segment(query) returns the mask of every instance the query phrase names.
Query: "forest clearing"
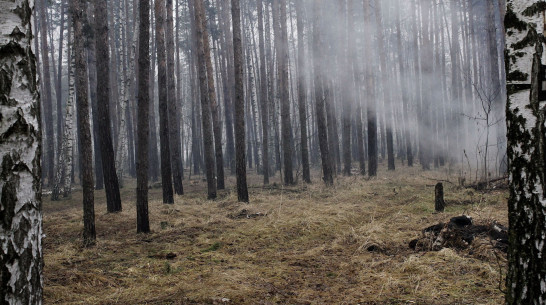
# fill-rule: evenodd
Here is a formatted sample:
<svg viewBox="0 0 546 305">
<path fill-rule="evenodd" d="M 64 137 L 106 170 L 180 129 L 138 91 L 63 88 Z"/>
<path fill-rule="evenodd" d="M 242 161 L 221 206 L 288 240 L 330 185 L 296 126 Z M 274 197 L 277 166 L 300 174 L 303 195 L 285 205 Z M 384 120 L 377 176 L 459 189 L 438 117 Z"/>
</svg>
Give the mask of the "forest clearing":
<svg viewBox="0 0 546 305">
<path fill-rule="evenodd" d="M 506 270 L 506 254 L 475 242 L 467 250 L 414 251 L 407 244 L 421 235 L 421 229 L 463 214 L 471 216 L 476 223 L 498 222 L 507 225 L 507 190 L 478 191 L 457 186 L 456 175 L 449 176 L 445 170 L 422 173 L 419 169 L 405 168 L 395 174 L 380 166 L 380 178 L 339 177 L 333 189 L 326 188 L 320 183 L 282 187 L 277 176 L 272 178 L 271 186 L 262 187 L 259 176 L 249 172 L 249 190 L 253 200 L 251 204 L 238 203 L 236 193 L 231 187 L 220 193 L 216 201 L 207 201 L 203 191 L 207 185 L 199 179 L 187 181 L 185 197 L 176 197 L 174 206 L 161 203 L 161 188 L 150 189 L 150 234 L 137 234 L 135 230 L 135 194 L 132 180 L 122 190 L 124 211 L 107 215 L 104 194 L 97 191 L 96 200 L 97 245 L 86 250 L 81 244 L 82 219 L 80 191 L 73 192 L 72 198 L 56 202 L 44 201 L 44 278 L 45 282 L 44 301 L 48 304 L 375 304 L 501 304 L 505 295 L 498 289 Z M 447 206 L 445 213 L 434 213 L 434 185 L 438 179 L 453 181 L 444 184 Z M 320 181 L 317 173 L 313 172 L 312 181 Z M 230 176 L 227 186 L 234 186 L 234 179 Z"/>
</svg>

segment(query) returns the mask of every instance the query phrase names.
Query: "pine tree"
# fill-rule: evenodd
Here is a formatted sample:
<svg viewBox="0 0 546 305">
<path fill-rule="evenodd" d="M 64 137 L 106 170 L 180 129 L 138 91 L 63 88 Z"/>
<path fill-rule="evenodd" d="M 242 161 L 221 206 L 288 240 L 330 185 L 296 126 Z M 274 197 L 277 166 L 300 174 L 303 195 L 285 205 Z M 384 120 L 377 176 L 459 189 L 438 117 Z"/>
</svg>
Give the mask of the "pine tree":
<svg viewBox="0 0 546 305">
<path fill-rule="evenodd" d="M 150 126 L 149 122 L 150 102 L 149 86 L 150 76 L 150 47 L 149 43 L 150 39 L 150 0 L 139 0 L 139 24 L 138 69 L 138 140 L 136 164 L 137 176 L 137 232 L 146 233 L 150 231 L 148 212 L 148 182 L 149 150 Z"/>
<path fill-rule="evenodd" d="M 244 96 L 243 79 L 243 58 L 241 21 L 240 0 L 231 0 L 231 7 L 233 27 L 234 69 L 235 67 L 235 98 L 234 102 L 235 120 L 235 134 L 236 166 L 237 192 L 239 202 L 249 202 L 249 198 L 247 184 L 246 169 L 245 146 Z"/>
<path fill-rule="evenodd" d="M 96 238 L 95 223 L 94 200 L 94 186 L 92 162 L 92 145 L 89 110 L 88 89 L 87 61 L 85 56 L 83 26 L 86 21 L 86 9 L 83 0 L 72 0 L 70 3 L 74 34 L 74 47 L 76 91 L 78 134 L 80 142 L 79 148 L 80 160 L 81 181 L 83 193 L 83 215 L 84 221 L 83 240 L 84 246 L 89 246 L 94 245 Z"/>
</svg>

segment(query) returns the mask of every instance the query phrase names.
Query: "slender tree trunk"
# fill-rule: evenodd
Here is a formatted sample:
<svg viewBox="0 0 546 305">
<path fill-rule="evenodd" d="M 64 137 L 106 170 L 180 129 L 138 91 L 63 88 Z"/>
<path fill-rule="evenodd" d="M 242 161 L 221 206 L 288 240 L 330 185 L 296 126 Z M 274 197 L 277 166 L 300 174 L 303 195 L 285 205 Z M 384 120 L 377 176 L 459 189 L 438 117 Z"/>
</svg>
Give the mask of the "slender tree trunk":
<svg viewBox="0 0 546 305">
<path fill-rule="evenodd" d="M 150 125 L 149 166 L 149 174 L 152 181 L 158 181 L 160 164 L 158 147 L 157 145 L 158 141 L 157 136 L 157 129 L 155 109 L 155 77 L 156 53 L 154 31 L 152 30 L 150 35 L 151 39 L 150 43 L 153 46 L 151 50 L 150 74 L 149 79 L 149 119 Z M 153 29 L 153 9 L 150 13 L 151 25 Z"/>
<path fill-rule="evenodd" d="M 306 104 L 307 100 L 306 95 L 304 68 L 305 68 L 305 58 L 306 56 L 305 51 L 304 36 L 303 13 L 303 4 L 302 0 L 298 0 L 296 4 L 298 48 L 298 96 L 299 102 L 298 106 L 300 123 L 301 151 L 303 174 L 303 180 L 307 183 L 311 183 L 310 172 L 307 128 L 307 115 Z"/>
<path fill-rule="evenodd" d="M 378 156 L 377 151 L 377 105 L 375 93 L 375 89 L 373 67 L 371 63 L 367 62 L 365 67 L 367 100 L 368 102 L 367 108 L 368 128 L 368 175 L 372 177 L 377 175 L 377 160 Z M 364 10 L 365 26 L 364 33 L 365 35 L 364 40 L 368 42 L 364 49 L 364 58 L 371 58 L 371 49 L 369 45 L 373 40 L 371 31 L 372 21 L 371 23 L 372 17 L 370 0 L 364 0 Z"/>
<path fill-rule="evenodd" d="M 395 170 L 394 147 L 392 125 L 392 106 L 390 90 L 387 87 L 390 82 L 389 73 L 387 66 L 387 50 L 385 46 L 381 6 L 381 2 L 376 0 L 375 7 L 375 13 L 377 29 L 377 34 L 378 48 L 380 60 L 382 80 L 382 90 L 384 102 L 385 118 L 382 128 L 385 129 L 387 152 L 388 164 L 388 170 Z"/>
<path fill-rule="evenodd" d="M 50 74 L 49 49 L 47 34 L 47 24 L 46 19 L 47 15 L 47 0 L 38 0 L 40 3 L 39 7 L 41 12 L 37 15 L 40 17 L 40 29 L 42 64 L 43 70 L 41 88 L 42 90 L 41 95 L 41 99 L 44 111 L 45 133 L 44 139 L 46 144 L 47 178 L 47 185 L 52 187 L 54 180 L 54 158 L 55 154 L 54 149 L 55 144 L 53 112 Z"/>
<path fill-rule="evenodd" d="M 320 22 L 321 18 L 321 8 L 322 0 L 315 0 L 313 8 L 314 19 L 313 22 L 313 52 L 314 78 L 316 107 L 316 112 L 318 131 L 318 138 L 321 155 L 323 178 L 326 185 L 329 186 L 333 185 L 333 172 L 331 160 L 329 153 L 328 136 L 328 129 L 326 119 L 325 101 L 323 68 L 322 61 L 323 36 Z"/>
<path fill-rule="evenodd" d="M 198 57 L 198 67 L 199 81 L 201 96 L 202 125 L 203 131 L 203 138 L 207 184 L 208 192 L 208 199 L 215 199 L 217 195 L 217 189 L 215 177 L 214 143 L 211 120 L 211 108 L 207 78 L 207 71 L 205 55 L 204 28 L 205 20 L 203 5 L 203 0 L 191 0 L 194 1 L 195 13 L 195 24 L 197 41 Z"/>
<path fill-rule="evenodd" d="M 119 190 L 119 185 L 114 162 L 114 155 L 111 132 L 110 115 L 110 66 L 110 55 L 108 47 L 108 35 L 107 8 L 107 0 L 97 0 L 94 5 L 96 45 L 95 47 L 97 58 L 101 59 L 96 61 L 96 73 L 100 76 L 97 81 L 97 114 L 99 121 L 99 133 L 101 156 L 111 156 L 102 158 L 102 163 L 104 178 L 104 182 L 107 200 L 107 208 L 108 212 L 119 212 L 122 208 Z"/>
<path fill-rule="evenodd" d="M 174 187 L 174 190 L 177 195 L 183 195 L 183 186 L 182 182 L 183 170 L 181 147 L 181 141 L 178 114 L 175 72 L 174 52 L 175 47 L 174 38 L 173 7 L 173 0 L 166 0 L 166 10 L 167 14 L 166 27 L 166 42 L 167 58 L 168 102 L 169 128 L 169 136 L 171 161 Z"/>
<path fill-rule="evenodd" d="M 76 74 L 76 97 L 78 113 L 78 133 L 80 141 L 80 166 L 82 181 L 81 181 L 83 192 L 83 215 L 84 221 L 83 240 L 84 246 L 90 246 L 95 244 L 96 237 L 95 224 L 94 199 L 94 187 L 92 161 L 92 148 L 91 131 L 89 117 L 88 85 L 87 64 L 85 56 L 83 27 L 86 19 L 86 9 L 83 0 L 71 0 L 71 12 L 73 24 L 74 36 L 74 51 Z"/>
<path fill-rule="evenodd" d="M 137 215 L 137 232 L 142 233 L 148 233 L 150 230 L 148 212 L 148 168 L 149 158 L 148 154 L 149 150 L 149 129 L 150 93 L 149 95 L 150 69 L 150 0 L 139 0 L 139 24 L 138 65 L 138 140 L 136 164 L 137 174 L 137 201 L 136 205 Z"/>
<path fill-rule="evenodd" d="M 65 25 L 65 17 L 66 5 L 64 0 L 61 0 L 60 6 L 61 14 L 60 20 L 59 41 L 59 45 L 57 65 L 58 65 L 56 75 L 57 79 L 55 83 L 56 98 L 57 124 L 57 149 L 61 155 L 62 143 L 62 126 L 63 122 L 62 107 L 62 75 L 63 67 L 62 63 L 63 53 L 63 48 Z"/>
<path fill-rule="evenodd" d="M 158 65 L 158 86 L 159 98 L 160 142 L 161 164 L 162 187 L 163 193 L 163 203 L 170 204 L 174 204 L 171 167 L 169 129 L 168 91 L 166 59 L 165 30 L 165 11 L 166 9 L 164 0 L 155 0 L 156 32 L 156 45 Z"/>
<path fill-rule="evenodd" d="M 408 84 L 408 79 L 409 75 L 406 74 L 406 66 L 404 62 L 404 58 L 402 52 L 403 48 L 402 43 L 402 35 L 400 13 L 401 7 L 396 8 L 396 25 L 397 31 L 396 35 L 397 41 L 400 76 L 401 87 L 402 97 L 403 114 L 405 117 L 403 129 L 404 135 L 404 144 L 406 148 L 406 155 L 407 163 L 409 167 L 413 167 L 413 154 L 411 142 L 411 136 L 409 124 L 407 124 L 410 114 L 408 96 L 407 92 L 409 91 Z"/>
<path fill-rule="evenodd" d="M 42 271 L 43 265 L 42 246 L 43 228 L 42 230 L 41 172 L 40 155 L 42 143 L 40 139 L 40 116 L 36 77 L 36 64 L 32 48 L 33 35 L 30 22 L 33 9 L 28 0 L 19 0 L 15 1 L 3 1 L 2 24 L 0 35 L 5 38 L 16 33 L 18 38 L 0 39 L 0 64 L 3 78 L 11 80 L 0 87 L 0 95 L 11 102 L 2 106 L 2 119 L 0 123 L 0 151 L 2 155 L 2 164 L 0 171 L 0 182 L 2 209 L 0 220 L 0 254 L 1 268 L 0 294 L 3 304 L 42 304 L 43 282 Z"/>
<path fill-rule="evenodd" d="M 356 104 L 356 108 L 354 113 L 355 121 L 354 135 L 356 138 L 356 150 L 359 162 L 359 171 L 360 175 L 366 175 L 366 161 L 364 147 L 364 140 L 362 116 L 362 105 L 361 96 L 359 88 L 361 81 L 361 69 L 359 64 L 355 62 L 352 67 L 353 77 L 353 82 L 351 82 L 351 88 Z M 347 25 L 348 29 L 348 52 L 349 50 L 348 58 L 357 61 L 355 40 L 354 5 L 354 0 L 347 0 L 348 14 L 348 21 Z"/>
<path fill-rule="evenodd" d="M 233 24 L 233 37 L 234 57 L 235 79 L 235 108 L 235 139 L 236 143 L 235 147 L 236 157 L 236 171 L 237 187 L 238 201 L 243 202 L 249 202 L 249 198 L 248 193 L 246 177 L 245 144 L 244 100 L 243 69 L 243 52 L 241 34 L 242 36 L 241 23 L 241 16 L 239 0 L 231 0 L 231 8 Z"/>
<path fill-rule="evenodd" d="M 209 35 L 204 11 L 198 13 L 204 18 L 202 18 L 203 26 L 202 24 L 203 32 L 203 44 L 207 76 L 209 101 L 211 109 L 213 129 L 214 139 L 214 145 L 216 161 L 216 169 L 217 189 L 225 189 L 224 176 L 224 169 L 222 145 L 222 134 L 221 123 L 219 117 L 219 109 L 216 96 L 213 70 L 210 47 L 209 40 Z M 203 6 L 199 6 L 200 9 L 203 9 Z"/>
<path fill-rule="evenodd" d="M 264 38 L 264 31 L 263 0 L 257 0 L 259 44 L 260 54 L 260 93 L 261 111 L 263 151 L 262 150 L 263 161 L 262 159 L 263 167 L 264 183 L 265 185 L 269 184 L 269 129 L 268 114 L 269 107 L 268 103 L 269 99 L 268 94 L 268 77 L 266 67 L 265 45 Z"/>
</svg>

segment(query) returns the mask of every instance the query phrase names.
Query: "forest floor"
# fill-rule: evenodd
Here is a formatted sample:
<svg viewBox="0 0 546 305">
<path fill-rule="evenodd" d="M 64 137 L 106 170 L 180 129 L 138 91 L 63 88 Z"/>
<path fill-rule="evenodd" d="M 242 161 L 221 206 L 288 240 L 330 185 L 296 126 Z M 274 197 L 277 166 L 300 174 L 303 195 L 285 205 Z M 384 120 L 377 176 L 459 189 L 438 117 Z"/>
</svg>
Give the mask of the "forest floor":
<svg viewBox="0 0 546 305">
<path fill-rule="evenodd" d="M 95 191 L 97 239 L 96 247 L 81 248 L 82 217 L 81 192 L 76 191 L 71 198 L 58 202 L 44 201 L 44 254 L 45 304 L 443 304 L 503 304 L 503 294 L 499 288 L 506 263 L 505 255 L 492 249 L 478 250 L 471 248 L 466 250 L 416 251 L 409 248 L 408 243 L 421 235 L 424 228 L 463 214 L 471 216 L 477 224 L 496 221 L 507 226 L 507 190 L 477 191 L 456 186 L 457 177 L 442 171 L 423 172 L 417 167 L 388 172 L 381 167 L 377 178 L 339 177 L 333 188 L 325 188 L 315 172 L 312 185 L 280 186 L 278 174 L 269 187 L 262 187 L 261 177 L 253 173 L 249 174 L 251 204 L 238 204 L 233 176 L 228 179 L 229 190 L 219 192 L 217 201 L 206 201 L 205 181 L 198 177 L 184 181 L 186 195 L 177 197 L 174 205 L 164 205 L 161 200 L 161 189 L 153 188 L 150 192 L 150 217 L 152 234 L 136 234 L 135 181 L 127 181 L 122 193 L 123 213 L 107 214 L 104 191 Z M 439 180 L 448 180 L 454 183 L 444 183 L 447 206 L 445 213 L 434 213 L 434 185 Z"/>
</svg>

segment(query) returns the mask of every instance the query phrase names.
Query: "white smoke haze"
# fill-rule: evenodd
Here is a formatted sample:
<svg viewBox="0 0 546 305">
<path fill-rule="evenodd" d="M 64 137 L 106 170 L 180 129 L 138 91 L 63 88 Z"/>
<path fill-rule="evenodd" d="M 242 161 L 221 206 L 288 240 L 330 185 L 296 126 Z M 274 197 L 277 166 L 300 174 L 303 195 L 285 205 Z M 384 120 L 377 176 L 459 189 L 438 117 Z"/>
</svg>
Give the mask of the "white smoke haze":
<svg viewBox="0 0 546 305">
<path fill-rule="evenodd" d="M 317 134 L 314 60 L 319 60 L 327 94 L 335 115 L 337 134 L 333 139 L 338 146 L 338 165 L 342 163 L 344 106 L 350 107 L 351 121 L 351 146 L 353 163 L 358 160 L 355 137 L 356 115 L 362 118 L 365 151 L 369 151 L 367 109 L 376 111 L 379 160 L 387 161 L 386 128 L 392 128 L 396 166 L 407 165 L 406 138 L 408 134 L 417 167 L 423 151 L 428 153 L 431 168 L 444 164 L 456 169 L 469 180 L 505 174 L 505 100 L 503 4 L 492 0 L 494 8 L 494 32 L 490 33 L 489 1 L 477 0 L 287 0 L 287 18 L 292 133 L 296 168 L 301 165 L 297 75 L 304 72 L 310 156 L 314 167 L 320 167 L 320 156 Z M 194 152 L 201 149 L 199 92 L 194 67 L 188 1 L 175 1 L 175 40 L 179 52 L 177 82 L 183 157 L 187 167 L 192 167 Z M 260 51 L 258 47 L 257 0 L 241 1 L 245 68 L 245 93 L 247 120 L 247 144 L 253 146 L 253 162 L 261 165 L 262 137 L 260 86 Z M 221 123 L 226 124 L 225 86 L 222 74 L 227 65 L 223 56 L 227 48 L 221 21 L 223 6 L 229 11 L 229 0 L 206 0 L 205 4 L 210 34 L 210 41 Z M 266 32 L 266 64 L 269 81 L 268 89 L 274 103 L 270 110 L 270 160 L 271 165 L 279 153 L 280 119 L 280 96 L 278 91 L 275 40 L 272 14 L 273 0 L 263 0 Z M 122 23 L 132 18 L 135 2 L 127 0 L 129 16 L 124 16 L 125 2 L 111 1 L 111 37 L 116 40 L 113 46 L 123 46 Z M 60 27 L 60 0 L 50 1 L 52 57 L 58 58 Z M 302 67 L 297 66 L 298 47 L 296 9 L 298 3 L 303 3 L 305 61 Z M 317 4 L 320 9 L 319 27 L 321 38 L 320 58 L 314 58 L 316 52 L 313 47 L 314 8 Z M 157 75 L 153 75 L 155 130 L 158 134 Z M 67 95 L 66 72 L 67 62 L 66 54 L 63 58 L 63 102 Z M 495 40 L 497 65 L 493 65 L 490 36 Z M 223 124 L 223 149 L 226 156 L 228 135 Z M 68 49 L 67 29 L 65 25 L 64 53 Z M 120 102 L 115 100 L 112 110 L 114 118 Z M 124 57 L 119 51 L 111 50 L 111 56 Z M 428 8 L 428 24 L 425 20 L 423 6 Z M 499 84 L 493 82 L 494 69 L 497 73 Z M 136 104 L 132 100 L 128 106 L 134 112 Z M 191 139 L 196 129 L 199 142 Z M 155 42 L 151 39 L 151 51 L 155 53 Z M 349 26 L 348 13 L 355 25 Z M 230 14 L 226 14 L 228 23 L 231 29 Z M 122 83 L 111 87 L 121 90 Z M 385 60 L 385 68 L 381 63 L 381 54 Z M 379 29 L 382 34 L 382 44 L 379 40 Z M 114 76 L 112 81 L 121 81 Z M 369 81 L 374 87 L 368 88 Z"/>
</svg>

